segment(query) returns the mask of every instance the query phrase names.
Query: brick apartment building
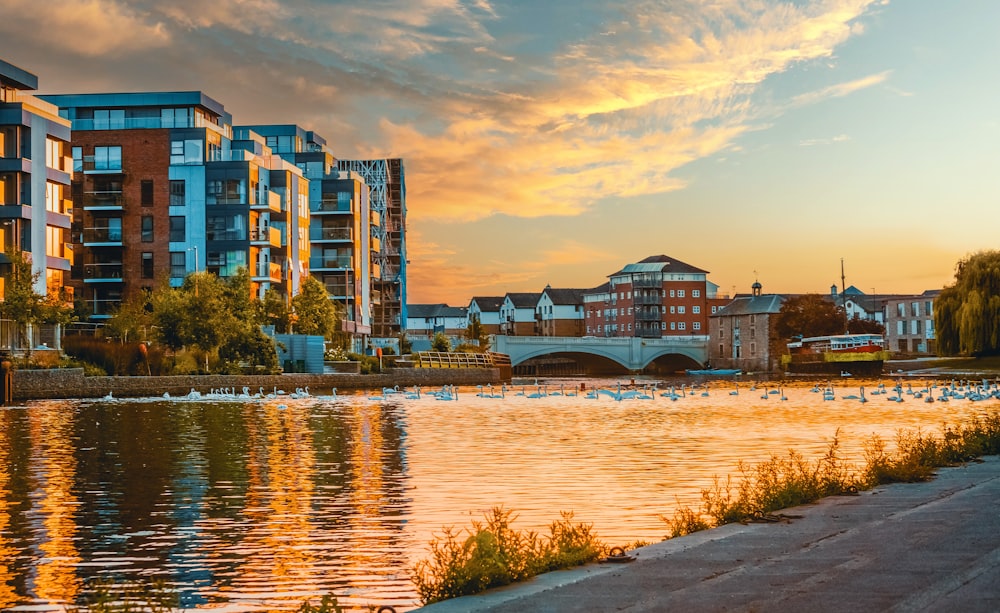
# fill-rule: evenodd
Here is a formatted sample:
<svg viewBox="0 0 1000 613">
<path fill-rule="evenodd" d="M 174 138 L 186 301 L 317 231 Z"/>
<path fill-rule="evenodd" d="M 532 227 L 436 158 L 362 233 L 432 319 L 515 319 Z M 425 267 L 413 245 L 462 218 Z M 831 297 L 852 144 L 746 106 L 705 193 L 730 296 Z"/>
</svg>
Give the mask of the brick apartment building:
<svg viewBox="0 0 1000 613">
<path fill-rule="evenodd" d="M 717 298 L 718 286 L 708 281 L 706 271 L 665 255 L 656 255 L 626 266 L 611 275 L 607 284 L 584 293 L 585 317 L 585 334 L 596 336 L 616 336 L 658 338 L 666 336 L 708 335 L 708 316 L 729 303 L 728 298 Z"/>
</svg>

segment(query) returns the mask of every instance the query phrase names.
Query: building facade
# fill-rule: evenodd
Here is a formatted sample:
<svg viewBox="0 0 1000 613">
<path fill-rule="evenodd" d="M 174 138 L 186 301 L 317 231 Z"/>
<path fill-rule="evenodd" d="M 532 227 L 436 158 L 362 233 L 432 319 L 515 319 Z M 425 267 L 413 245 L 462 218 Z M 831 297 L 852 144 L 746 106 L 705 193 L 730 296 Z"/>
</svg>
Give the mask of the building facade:
<svg viewBox="0 0 1000 613">
<path fill-rule="evenodd" d="M 928 290 L 919 295 L 894 297 L 886 301 L 886 349 L 896 354 L 907 355 L 935 355 L 937 350 L 934 316 L 934 303 L 941 290 Z"/>
<path fill-rule="evenodd" d="M 4 277 L 10 272 L 10 261 L 6 254 L 11 251 L 19 251 L 30 259 L 33 273 L 37 275 L 33 290 L 40 295 L 61 295 L 68 300 L 72 299 L 71 290 L 65 292 L 74 257 L 70 247 L 70 232 L 73 209 L 71 186 L 73 163 L 70 156 L 71 122 L 59 115 L 59 110 L 55 105 L 29 93 L 38 88 L 37 76 L 0 60 L 0 241 L 4 250 L 0 255 L 0 276 Z"/>
<path fill-rule="evenodd" d="M 760 283 L 754 283 L 751 295 L 738 296 L 709 317 L 709 365 L 714 368 L 736 368 L 747 372 L 778 372 L 781 368 L 781 357 L 785 352 L 784 339 L 780 339 L 775 330 L 777 319 L 784 297 L 776 294 L 762 295 Z"/>
<path fill-rule="evenodd" d="M 596 336 L 615 336 L 657 338 L 668 336 L 708 335 L 708 315 L 728 303 L 728 298 L 718 298 L 718 286 L 708 281 L 706 271 L 664 255 L 657 255 L 628 265 L 609 276 L 609 284 L 584 293 L 585 315 L 585 334 Z"/>
<path fill-rule="evenodd" d="M 471 299 L 467 309 L 468 325 L 474 320 L 478 321 L 481 325 L 485 334 L 490 335 L 499 334 L 501 329 L 501 321 L 500 310 L 504 301 L 504 296 L 476 296 Z"/>
<path fill-rule="evenodd" d="M 540 293 L 517 292 L 506 294 L 500 308 L 500 334 L 511 336 L 535 336 L 535 315 Z"/>
<path fill-rule="evenodd" d="M 549 336 L 578 337 L 583 336 L 584 328 L 583 289 L 555 288 L 548 286 L 540 293 L 535 312 L 536 325 L 535 334 L 539 336 Z"/>
<path fill-rule="evenodd" d="M 337 162 L 325 139 L 294 124 L 248 125 L 251 130 L 262 135 L 274 153 L 299 168 L 309 182 L 308 205 L 310 214 L 308 263 L 310 273 L 323 284 L 331 300 L 340 306 L 344 314 L 342 331 L 352 336 L 354 351 L 361 352 L 368 344 L 368 338 L 372 333 L 373 287 L 381 278 L 381 271 L 378 265 L 382 234 L 381 217 L 371 209 L 370 188 L 358 172 L 338 169 Z"/>
<path fill-rule="evenodd" d="M 442 303 L 440 304 L 412 304 L 407 306 L 407 336 L 414 351 L 425 351 L 431 349 L 435 335 L 442 334 L 448 338 L 453 348 L 466 341 L 468 315 L 466 307 L 452 307 Z"/>
<path fill-rule="evenodd" d="M 372 266 L 372 343 L 381 346 L 397 344 L 399 336 L 404 332 L 407 319 L 406 306 L 406 267 L 407 263 L 406 244 L 406 195 L 404 166 L 402 158 L 371 160 L 337 160 L 339 170 L 357 173 L 369 188 L 370 209 L 372 214 L 372 247 L 374 254 L 374 262 Z"/>
<path fill-rule="evenodd" d="M 296 281 L 309 270 L 302 257 L 308 248 L 308 183 L 299 169 L 274 156 L 261 137 L 248 130 L 233 131 L 232 119 L 222 104 L 199 92 L 46 95 L 75 128 L 72 140 L 74 213 L 72 226 L 75 259 L 70 281 L 95 320 L 109 317 L 125 297 L 138 290 L 151 290 L 164 270 L 171 285 L 178 286 L 189 272 L 208 271 L 226 279 L 244 267 L 250 271 L 254 295 L 261 297 L 269 289 L 290 297 L 297 289 Z"/>
</svg>

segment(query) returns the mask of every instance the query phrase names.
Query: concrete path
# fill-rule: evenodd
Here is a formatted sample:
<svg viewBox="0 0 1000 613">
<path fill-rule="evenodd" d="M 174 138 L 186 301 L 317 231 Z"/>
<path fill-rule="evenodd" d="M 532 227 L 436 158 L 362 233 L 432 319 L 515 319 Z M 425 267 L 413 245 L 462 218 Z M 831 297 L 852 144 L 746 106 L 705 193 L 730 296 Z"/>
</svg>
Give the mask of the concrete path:
<svg viewBox="0 0 1000 613">
<path fill-rule="evenodd" d="M 856 496 L 840 496 L 781 512 L 787 519 L 781 522 L 730 525 L 638 549 L 632 563 L 599 564 L 547 574 L 525 583 L 419 608 L 422 613 L 492 612 L 735 611 L 837 611 L 945 611 L 994 613 L 1000 611 L 1000 458 L 993 456 L 961 467 L 942 469 L 930 483 L 886 485 Z"/>
</svg>

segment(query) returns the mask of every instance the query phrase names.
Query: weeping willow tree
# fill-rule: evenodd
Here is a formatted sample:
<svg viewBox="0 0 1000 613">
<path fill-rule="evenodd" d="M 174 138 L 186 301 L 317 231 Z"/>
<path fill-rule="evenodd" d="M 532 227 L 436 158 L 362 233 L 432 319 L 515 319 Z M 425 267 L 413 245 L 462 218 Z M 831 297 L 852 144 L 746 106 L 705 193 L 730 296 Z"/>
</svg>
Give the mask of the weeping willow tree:
<svg viewBox="0 0 1000 613">
<path fill-rule="evenodd" d="M 942 291 L 935 303 L 935 319 L 939 352 L 944 355 L 964 355 L 979 356 L 1000 354 L 1000 250 L 978 252 L 959 262 L 957 266 L 955 283 Z"/>
</svg>

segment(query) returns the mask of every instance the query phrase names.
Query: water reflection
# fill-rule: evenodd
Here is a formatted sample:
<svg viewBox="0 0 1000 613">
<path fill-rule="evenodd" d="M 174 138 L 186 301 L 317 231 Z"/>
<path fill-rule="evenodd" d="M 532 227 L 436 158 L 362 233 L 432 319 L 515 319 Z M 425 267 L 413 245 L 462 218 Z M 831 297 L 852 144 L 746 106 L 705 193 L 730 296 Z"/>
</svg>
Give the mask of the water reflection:
<svg viewBox="0 0 1000 613">
<path fill-rule="evenodd" d="M 839 428 L 844 456 L 860 462 L 862 441 L 875 432 L 890 440 L 898 428 L 937 427 L 997 407 L 997 402 L 894 403 L 879 395 L 864 404 L 846 398 L 850 390 L 840 382 L 836 401 L 827 401 L 804 386 L 776 395 L 722 384 L 665 397 L 626 401 L 565 395 L 578 381 L 549 387 L 561 395 L 531 398 L 512 388 L 503 399 L 476 396 L 477 389 L 460 390 L 457 402 L 390 394 L 382 401 L 361 396 L 261 399 L 220 398 L 189 401 L 41 402 L 0 411 L 0 608 L 27 607 L 45 611 L 80 601 L 93 577 L 162 578 L 180 592 L 183 607 L 237 611 L 295 609 L 303 599 L 333 593 L 350 608 L 389 604 L 402 611 L 417 604 L 407 569 L 426 553 L 427 542 L 445 526 L 463 527 L 499 503 L 518 512 L 517 527 L 544 531 L 561 510 L 573 511 L 578 521 L 592 522 L 599 536 L 611 544 L 660 540 L 667 529 L 659 518 L 681 504 L 696 506 L 715 475 L 731 474 L 739 460 L 755 462 L 792 448 L 811 458 L 822 454 Z"/>
</svg>

